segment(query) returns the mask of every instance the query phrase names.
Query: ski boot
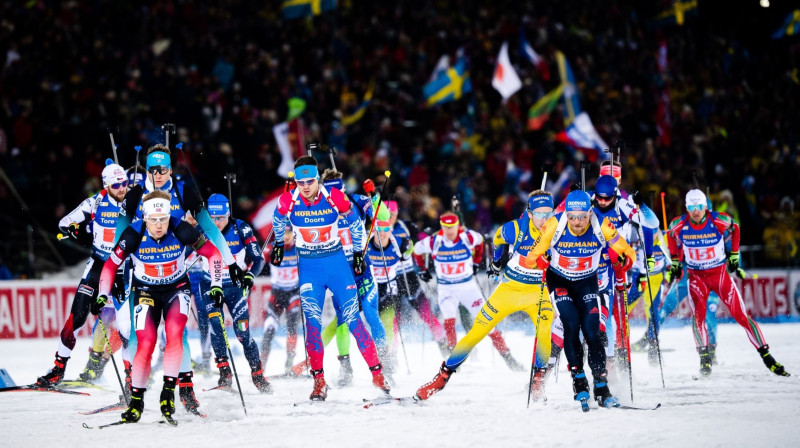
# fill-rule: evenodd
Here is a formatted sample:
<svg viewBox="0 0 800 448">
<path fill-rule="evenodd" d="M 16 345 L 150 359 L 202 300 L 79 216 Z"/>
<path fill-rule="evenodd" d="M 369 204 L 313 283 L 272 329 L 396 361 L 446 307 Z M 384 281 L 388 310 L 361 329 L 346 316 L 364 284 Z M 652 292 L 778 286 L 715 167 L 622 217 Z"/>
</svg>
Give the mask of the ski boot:
<svg viewBox="0 0 800 448">
<path fill-rule="evenodd" d="M 702 376 L 706 377 L 710 376 L 711 372 L 711 361 L 709 353 L 708 347 L 702 347 L 698 350 L 700 357 L 700 372 Z"/>
<path fill-rule="evenodd" d="M 128 409 L 121 414 L 121 421 L 128 423 L 135 423 L 139 421 L 143 412 L 144 407 L 143 396 L 146 389 L 142 388 L 137 388 L 133 387 L 131 393 L 131 400 Z"/>
<path fill-rule="evenodd" d="M 106 365 L 110 358 L 104 358 L 102 352 L 96 352 L 90 349 L 90 355 L 85 368 L 79 375 L 79 379 L 86 382 L 92 383 L 100 377 Z"/>
<path fill-rule="evenodd" d="M 186 410 L 192 413 L 198 413 L 199 403 L 194 393 L 192 380 L 193 372 L 183 372 L 179 374 L 179 393 L 180 399 Z"/>
<path fill-rule="evenodd" d="M 716 348 L 717 344 L 709 344 L 709 354 L 712 366 L 718 364 L 716 354 Z"/>
<path fill-rule="evenodd" d="M 536 402 L 544 398 L 545 386 L 545 380 L 547 372 L 547 368 L 536 368 L 530 385 L 531 391 L 530 395 L 531 401 Z"/>
<path fill-rule="evenodd" d="M 762 347 L 758 348 L 758 352 L 761 356 L 763 361 L 767 368 L 771 371 L 777 375 L 782 376 L 792 376 L 787 372 L 785 371 L 784 366 L 777 362 L 769 352 L 769 345 L 763 345 Z"/>
<path fill-rule="evenodd" d="M 324 401 L 327 397 L 327 390 L 328 388 L 324 378 L 324 372 L 322 368 L 318 370 L 311 370 L 311 373 L 314 379 L 314 388 L 310 396 L 310 400 L 315 401 Z"/>
<path fill-rule="evenodd" d="M 418 389 L 416 395 L 421 400 L 426 400 L 436 393 L 440 391 L 444 388 L 450 377 L 455 371 L 455 370 L 446 366 L 446 362 L 443 362 L 439 372 L 432 380 Z"/>
<path fill-rule="evenodd" d="M 69 357 L 62 357 L 55 353 L 54 367 L 47 374 L 41 377 L 37 378 L 36 385 L 40 387 L 51 387 L 57 385 L 64 379 L 65 369 Z"/>
<path fill-rule="evenodd" d="M 263 370 L 260 363 L 256 368 L 251 370 L 251 377 L 255 386 L 256 386 L 260 393 L 265 394 L 272 394 L 273 390 L 272 386 L 264 375 Z"/>
<path fill-rule="evenodd" d="M 573 379 L 573 383 L 574 401 L 581 401 L 586 400 L 588 403 L 589 395 L 589 384 L 584 371 L 580 370 L 576 367 L 570 367 L 570 373 Z"/>
<path fill-rule="evenodd" d="M 232 388 L 232 372 L 226 355 L 221 357 L 215 358 L 219 372 L 218 386 L 224 388 Z"/>
<path fill-rule="evenodd" d="M 509 368 L 513 371 L 523 371 L 526 369 L 514 359 L 509 350 L 501 354 L 502 357 Z"/>
<path fill-rule="evenodd" d="M 202 360 L 198 362 L 192 361 L 192 365 L 193 371 L 204 376 L 208 376 L 211 375 L 211 371 L 210 362 L 211 354 L 202 354 Z"/>
<path fill-rule="evenodd" d="M 390 396 L 390 392 L 391 388 L 388 382 L 384 376 L 382 372 L 382 367 L 380 363 L 375 366 L 369 368 L 373 375 L 373 385 L 380 389 L 386 396 Z"/>
<path fill-rule="evenodd" d="M 649 341 L 646 334 L 641 338 L 641 339 L 631 344 L 631 352 L 645 352 L 651 344 L 651 341 Z"/>
<path fill-rule="evenodd" d="M 608 408 L 613 407 L 619 404 L 619 400 L 610 393 L 606 374 L 601 374 L 594 378 L 594 386 L 593 391 L 594 397 L 599 406 Z"/>
<path fill-rule="evenodd" d="M 160 397 L 160 409 L 163 416 L 168 420 L 172 419 L 175 413 L 174 394 L 177 378 L 174 377 L 164 376 L 164 382 Z"/>
<path fill-rule="evenodd" d="M 340 366 L 339 377 L 337 383 L 339 387 L 344 387 L 352 385 L 353 373 L 349 355 L 343 355 L 338 357 L 340 362 Z"/>
</svg>

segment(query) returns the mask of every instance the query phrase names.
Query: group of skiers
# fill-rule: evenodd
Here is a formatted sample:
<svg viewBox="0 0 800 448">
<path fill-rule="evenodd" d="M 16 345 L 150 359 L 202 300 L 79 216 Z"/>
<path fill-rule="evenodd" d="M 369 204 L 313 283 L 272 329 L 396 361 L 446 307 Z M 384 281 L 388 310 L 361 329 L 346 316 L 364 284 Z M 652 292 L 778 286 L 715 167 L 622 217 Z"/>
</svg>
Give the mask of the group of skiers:
<svg viewBox="0 0 800 448">
<path fill-rule="evenodd" d="M 281 315 L 287 315 L 286 374 L 301 374 L 307 367 L 314 381 L 310 400 L 326 400 L 328 390 L 323 363 L 324 347 L 336 337 L 340 363 L 339 386 L 352 382 L 349 347 L 352 336 L 371 373 L 373 385 L 389 397 L 397 362 L 395 338 L 412 308 L 431 332 L 445 359 L 434 378 L 416 391 L 415 400 L 425 400 L 442 390 L 479 341 L 488 335 L 510 369 L 527 370 L 512 357 L 497 324 L 516 311 L 526 311 L 535 327 L 529 396 L 535 401 L 543 397 L 545 380 L 564 350 L 576 399 L 585 407 L 590 398 L 589 380 L 584 370 L 584 350 L 587 354 L 595 402 L 604 407 L 619 405 L 608 385 L 609 368 L 630 369 L 630 349 L 647 349 L 651 363 L 660 362 L 658 332 L 663 319 L 678 302 L 662 305 L 662 296 L 678 295 L 677 282 L 687 276 L 701 375 L 710 375 L 714 357 L 714 332 L 706 324 L 709 294 L 714 292 L 745 331 L 767 367 L 777 375 L 789 375 L 773 357 L 757 323 L 748 314 L 730 273 L 739 274 L 739 226 L 728 214 L 714 212 L 700 189 L 690 189 L 685 199 L 687 213 L 674 219 L 665 232 L 638 192 L 630 196 L 620 187 L 621 166 L 604 161 L 592 193 L 576 185 L 559 206 L 544 188 L 531 192 L 523 215 L 498 227 L 487 250 L 483 235 L 465 227 L 458 209 L 440 215 L 440 230 L 429 236 L 399 219 L 397 204 L 376 192 L 371 180 L 364 183 L 366 195 L 347 193 L 341 174 L 334 168 L 321 172 L 314 156 L 300 156 L 294 164 L 293 182 L 280 197 L 273 218 L 274 241 L 269 252 L 272 288 L 260 351 L 249 330 L 248 294 L 266 261 L 252 228 L 231 215 L 230 199 L 219 193 L 206 198 L 173 177 L 171 148 L 160 144 L 147 149 L 145 172 L 109 163 L 102 172 L 104 190 L 84 201 L 58 223 L 63 234 L 92 243 L 92 250 L 63 329 L 52 369 L 36 381 L 41 388 L 60 384 L 78 332 L 91 313 L 98 316 L 91 356 L 79 379 L 95 381 L 109 358 L 105 345 L 114 350 L 121 345 L 127 381 L 121 422 L 137 422 L 141 418 L 160 322 L 164 320 L 163 384 L 159 401 L 162 415 L 170 421 L 175 413 L 175 387 L 186 410 L 199 414 L 186 327 L 194 296 L 207 365 L 212 347 L 220 376 L 219 387 L 231 388 L 232 374 L 221 306 L 227 305 L 255 385 L 261 393 L 273 392 L 264 370 Z M 649 329 L 642 341 L 631 345 L 627 315 L 643 296 Z M 475 276 L 486 252 L 488 273 L 495 290 L 486 299 Z M 295 366 L 298 324 L 303 325 L 306 358 Z M 423 285 L 431 281 L 435 272 L 438 319 Z M 458 341 L 455 323 L 465 309 L 467 335 Z M 333 322 L 323 323 L 325 299 L 329 297 L 336 313 Z"/>
</svg>

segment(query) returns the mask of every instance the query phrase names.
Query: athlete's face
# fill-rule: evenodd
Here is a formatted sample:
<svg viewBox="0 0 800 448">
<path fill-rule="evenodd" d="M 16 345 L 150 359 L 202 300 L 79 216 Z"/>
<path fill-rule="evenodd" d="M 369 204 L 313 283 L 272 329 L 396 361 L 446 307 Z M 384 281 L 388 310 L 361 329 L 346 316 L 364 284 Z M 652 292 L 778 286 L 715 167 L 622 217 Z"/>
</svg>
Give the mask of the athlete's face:
<svg viewBox="0 0 800 448">
<path fill-rule="evenodd" d="M 374 239 L 376 236 L 381 246 L 385 247 L 388 244 L 391 233 L 391 227 L 381 227 L 376 229 L 377 230 Z"/>
<path fill-rule="evenodd" d="M 159 189 L 165 185 L 170 178 L 172 173 L 171 168 L 169 169 L 162 167 L 152 167 L 149 172 L 153 181 L 154 186 Z"/>
<path fill-rule="evenodd" d="M 157 240 L 163 237 L 166 233 L 168 229 L 169 219 L 169 215 L 159 214 L 151 214 L 144 218 L 147 230 L 151 237 Z"/>
<path fill-rule="evenodd" d="M 532 211 L 528 211 L 528 216 L 532 221 L 535 228 L 541 230 L 542 227 L 546 222 L 553 214 L 553 208 L 549 207 L 538 207 Z"/>
<path fill-rule="evenodd" d="M 589 224 L 590 218 L 590 212 L 567 212 L 568 224 L 571 231 L 575 234 L 582 234 L 587 228 Z"/>
<path fill-rule="evenodd" d="M 212 218 L 216 227 L 221 231 L 226 227 L 229 221 L 229 220 L 228 216 L 213 216 Z"/>
<path fill-rule="evenodd" d="M 124 199 L 124 197 L 128 190 L 128 183 L 126 180 L 125 182 L 114 184 L 107 186 L 108 193 L 115 201 L 120 202 Z M 113 188 L 116 186 L 118 188 Z"/>
<path fill-rule="evenodd" d="M 313 199 L 317 194 L 319 190 L 319 183 L 317 179 L 305 179 L 301 180 L 297 180 L 296 183 L 302 197 L 308 200 Z"/>
<path fill-rule="evenodd" d="M 446 238 L 451 241 L 455 241 L 456 238 L 458 234 L 459 227 L 458 223 L 454 225 L 450 226 L 442 226 L 443 233 Z"/>
<path fill-rule="evenodd" d="M 691 206 L 691 208 L 687 207 L 689 216 L 692 221 L 698 223 L 702 221 L 705 216 L 706 212 L 706 207 L 702 206 Z"/>
</svg>

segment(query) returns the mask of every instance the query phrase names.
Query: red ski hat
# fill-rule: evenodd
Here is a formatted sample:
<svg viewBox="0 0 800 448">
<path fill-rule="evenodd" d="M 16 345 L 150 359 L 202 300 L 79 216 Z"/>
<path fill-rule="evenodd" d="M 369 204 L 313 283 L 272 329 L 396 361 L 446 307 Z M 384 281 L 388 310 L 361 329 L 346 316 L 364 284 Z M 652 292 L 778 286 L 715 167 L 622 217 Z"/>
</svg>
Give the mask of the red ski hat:
<svg viewBox="0 0 800 448">
<path fill-rule="evenodd" d="M 453 213 L 444 213 L 440 218 L 440 222 L 441 226 L 446 227 L 450 227 L 459 225 L 459 219 L 457 215 Z"/>
</svg>

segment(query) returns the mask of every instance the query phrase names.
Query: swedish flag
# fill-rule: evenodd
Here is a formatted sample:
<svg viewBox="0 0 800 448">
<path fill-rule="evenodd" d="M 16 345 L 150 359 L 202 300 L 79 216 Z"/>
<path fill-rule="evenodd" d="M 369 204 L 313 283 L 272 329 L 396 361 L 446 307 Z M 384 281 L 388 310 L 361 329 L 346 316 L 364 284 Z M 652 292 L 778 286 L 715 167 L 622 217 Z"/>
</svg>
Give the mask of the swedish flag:
<svg viewBox="0 0 800 448">
<path fill-rule="evenodd" d="M 578 88 L 573 72 L 569 64 L 564 55 L 561 51 L 556 51 L 556 57 L 563 90 L 563 99 L 565 107 L 564 122 L 566 126 L 570 125 L 573 121 L 581 112 Z"/>
<path fill-rule="evenodd" d="M 697 0 L 674 0 L 674 1 L 670 8 L 661 13 L 657 18 L 659 25 L 675 25 L 682 26 L 685 22 L 686 18 L 696 15 L 698 5 Z"/>
<path fill-rule="evenodd" d="M 283 18 L 289 20 L 308 17 L 318 15 L 325 12 L 337 9 L 337 0 L 283 0 L 282 7 Z"/>
<path fill-rule="evenodd" d="M 460 99 L 464 94 L 472 91 L 466 60 L 462 56 L 454 66 L 449 68 L 432 81 L 423 87 L 423 93 L 426 99 L 426 104 L 430 106 Z"/>
<path fill-rule="evenodd" d="M 789 36 L 796 35 L 800 34 L 800 8 L 789 13 L 785 20 L 783 24 L 772 36 L 773 39 L 779 39 L 785 36 Z"/>
<path fill-rule="evenodd" d="M 368 89 L 363 98 L 362 102 L 352 114 L 342 118 L 342 123 L 345 127 L 353 124 L 361 119 L 364 115 L 366 111 L 372 100 L 375 83 L 374 77 L 370 82 Z"/>
</svg>

